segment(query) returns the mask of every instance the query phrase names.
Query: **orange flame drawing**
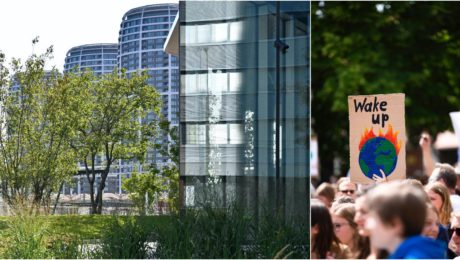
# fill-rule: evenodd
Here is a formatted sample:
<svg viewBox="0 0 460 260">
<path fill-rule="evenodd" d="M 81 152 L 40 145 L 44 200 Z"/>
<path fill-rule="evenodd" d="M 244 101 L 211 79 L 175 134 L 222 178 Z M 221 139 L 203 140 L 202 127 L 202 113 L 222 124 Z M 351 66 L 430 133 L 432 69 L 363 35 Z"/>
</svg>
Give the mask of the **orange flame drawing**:
<svg viewBox="0 0 460 260">
<path fill-rule="evenodd" d="M 386 139 L 391 142 L 394 146 L 396 150 L 396 154 L 400 154 L 399 153 L 401 147 L 402 141 L 397 139 L 397 134 L 398 136 L 399 131 L 393 132 L 393 129 L 391 124 L 389 124 L 388 129 L 386 134 L 382 134 L 382 129 L 380 129 L 378 135 L 376 136 L 374 133 L 372 128 L 368 129 L 366 128 L 362 136 L 361 137 L 359 145 L 359 149 L 360 151 L 362 147 L 368 140 L 376 137 L 382 137 Z"/>
</svg>

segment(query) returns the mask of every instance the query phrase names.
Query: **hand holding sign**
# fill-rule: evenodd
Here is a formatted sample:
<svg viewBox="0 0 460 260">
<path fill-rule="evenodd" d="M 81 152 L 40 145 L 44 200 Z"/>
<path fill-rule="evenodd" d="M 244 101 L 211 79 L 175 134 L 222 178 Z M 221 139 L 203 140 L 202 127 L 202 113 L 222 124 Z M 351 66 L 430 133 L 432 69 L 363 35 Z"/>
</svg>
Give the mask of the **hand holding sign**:
<svg viewBox="0 0 460 260">
<path fill-rule="evenodd" d="M 387 182 L 387 180 L 385 172 L 381 169 L 380 168 L 380 173 L 381 173 L 383 177 L 381 177 L 376 174 L 373 175 L 372 179 L 376 181 L 375 182 L 378 184 L 379 183 Z"/>
</svg>

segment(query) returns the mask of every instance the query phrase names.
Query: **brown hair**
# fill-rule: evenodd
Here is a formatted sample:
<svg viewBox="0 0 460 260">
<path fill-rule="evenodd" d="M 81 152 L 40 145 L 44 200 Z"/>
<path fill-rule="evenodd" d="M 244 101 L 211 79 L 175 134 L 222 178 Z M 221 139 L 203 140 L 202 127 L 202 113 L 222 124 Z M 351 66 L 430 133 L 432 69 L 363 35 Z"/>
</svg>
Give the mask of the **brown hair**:
<svg viewBox="0 0 460 260">
<path fill-rule="evenodd" d="M 430 190 L 440 196 L 443 202 L 439 213 L 439 219 L 440 223 L 444 225 L 448 225 L 450 222 L 450 217 L 453 210 L 451 204 L 449 190 L 443 185 L 439 183 L 434 183 L 427 185 L 426 190 Z"/>
<path fill-rule="evenodd" d="M 350 248 L 352 258 L 361 259 L 366 258 L 370 253 L 370 246 L 369 239 L 364 237 L 360 236 L 358 232 L 358 227 L 354 220 L 355 214 L 356 212 L 354 203 L 344 203 L 342 204 L 337 204 L 331 208 L 332 214 L 336 215 L 345 219 L 353 230 L 354 231 L 353 240 L 353 244 Z"/>
<path fill-rule="evenodd" d="M 320 195 L 325 197 L 326 198 L 331 202 L 334 200 L 335 196 L 335 189 L 333 185 L 325 182 L 318 186 L 318 187 L 316 190 L 315 195 L 316 197 Z"/>
<path fill-rule="evenodd" d="M 340 243 L 338 239 L 335 234 L 331 216 L 329 211 L 327 207 L 320 201 L 316 199 L 311 199 L 311 225 L 312 229 L 317 224 L 320 231 L 314 239 L 314 247 L 310 250 L 316 253 L 320 259 L 325 259 L 328 252 L 340 250 Z M 342 252 L 336 252 L 340 255 Z"/>
<path fill-rule="evenodd" d="M 441 180 L 444 182 L 448 189 L 455 189 L 457 181 L 455 170 L 450 164 L 444 163 L 436 163 L 435 168 L 435 169 L 439 169 L 439 172 L 434 176 L 434 180 L 437 181 Z"/>
<path fill-rule="evenodd" d="M 416 179 L 406 179 L 402 180 L 403 183 L 407 183 L 408 185 L 412 185 L 417 187 L 423 190 L 424 189 L 423 185 L 421 181 Z"/>
<path fill-rule="evenodd" d="M 369 210 L 374 212 L 377 214 L 384 225 L 394 226 L 396 220 L 400 220 L 403 227 L 402 234 L 402 238 L 420 234 L 424 228 L 427 213 L 426 204 L 426 196 L 424 191 L 412 185 L 410 185 L 397 181 L 382 184 L 370 191 L 367 197 L 367 203 L 369 206 Z"/>
</svg>

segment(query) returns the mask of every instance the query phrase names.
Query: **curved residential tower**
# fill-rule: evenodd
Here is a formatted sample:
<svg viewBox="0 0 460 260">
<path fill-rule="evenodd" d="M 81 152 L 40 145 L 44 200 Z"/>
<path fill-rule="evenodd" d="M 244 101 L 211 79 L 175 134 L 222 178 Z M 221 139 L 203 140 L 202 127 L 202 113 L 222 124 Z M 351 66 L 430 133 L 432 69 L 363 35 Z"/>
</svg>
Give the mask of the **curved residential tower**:
<svg viewBox="0 0 460 260">
<path fill-rule="evenodd" d="M 88 44 L 74 47 L 70 49 L 67 53 L 65 60 L 64 69 L 64 73 L 65 73 L 71 70 L 78 65 L 80 71 L 87 69 L 92 69 L 95 75 L 101 75 L 106 73 L 110 73 L 114 70 L 117 65 L 117 57 L 118 45 L 114 43 L 102 43 L 98 44 Z"/>
<path fill-rule="evenodd" d="M 173 127 L 178 125 L 179 99 L 179 74 L 178 61 L 177 57 L 171 56 L 163 51 L 163 46 L 178 10 L 178 4 L 156 4 L 136 8 L 129 10 L 123 17 L 120 26 L 118 52 L 118 66 L 126 69 L 128 74 L 141 70 L 147 70 L 150 76 L 148 83 L 156 88 L 162 96 L 163 106 L 161 112 L 166 120 L 167 119 Z M 159 152 L 150 151 L 147 156 L 147 163 L 154 163 L 160 165 L 168 162 L 168 158 L 163 157 Z M 155 115 L 151 113 L 147 116 L 147 121 L 155 119 Z"/>
</svg>

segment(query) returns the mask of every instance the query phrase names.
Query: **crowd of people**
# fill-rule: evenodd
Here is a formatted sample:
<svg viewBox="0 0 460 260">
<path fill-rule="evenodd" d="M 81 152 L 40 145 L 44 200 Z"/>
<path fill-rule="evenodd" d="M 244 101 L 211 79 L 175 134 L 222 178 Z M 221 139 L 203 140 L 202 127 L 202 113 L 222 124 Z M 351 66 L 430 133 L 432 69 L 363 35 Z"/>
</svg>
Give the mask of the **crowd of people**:
<svg viewBox="0 0 460 260">
<path fill-rule="evenodd" d="M 385 178 L 377 178 L 374 185 L 361 185 L 353 182 L 347 177 L 342 177 L 335 183 L 323 183 L 317 187 L 312 194 L 311 207 L 311 259 L 380 259 L 384 258 L 395 259 L 443 259 L 460 257 L 460 171 L 449 164 L 434 163 L 430 151 L 430 139 L 422 135 L 420 142 L 425 170 L 429 178 L 426 184 L 414 179 L 398 180 L 389 181 Z"/>
</svg>

